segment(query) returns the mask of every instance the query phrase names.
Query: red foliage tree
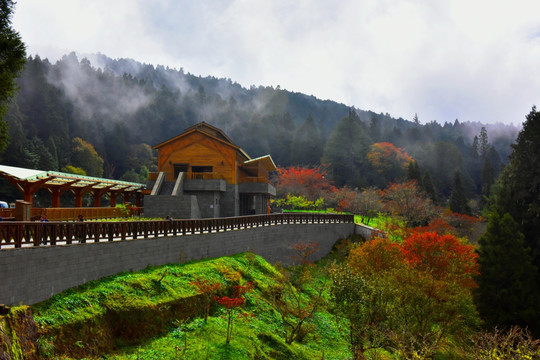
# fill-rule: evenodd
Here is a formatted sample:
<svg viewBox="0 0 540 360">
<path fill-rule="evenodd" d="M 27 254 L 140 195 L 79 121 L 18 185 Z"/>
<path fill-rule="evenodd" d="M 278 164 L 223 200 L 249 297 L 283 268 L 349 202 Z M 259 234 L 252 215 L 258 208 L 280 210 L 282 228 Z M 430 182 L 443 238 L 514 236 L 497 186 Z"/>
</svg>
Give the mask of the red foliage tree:
<svg viewBox="0 0 540 360">
<path fill-rule="evenodd" d="M 215 297 L 214 299 L 221 305 L 225 308 L 227 317 L 227 330 L 226 343 L 229 344 L 232 338 L 234 316 L 237 309 L 244 305 L 245 301 L 245 297 L 242 296 L 253 289 L 253 284 L 249 282 L 244 286 L 238 285 L 233 287 L 233 295 L 230 297 L 225 296 L 221 297 Z"/>
<path fill-rule="evenodd" d="M 287 168 L 278 167 L 277 171 L 278 175 L 275 180 L 278 196 L 283 197 L 288 194 L 297 195 L 301 195 L 311 201 L 313 201 L 329 192 L 333 192 L 335 187 L 328 178 L 326 170 L 323 166 L 313 167 L 315 168 L 297 167 L 292 166 Z"/>
<path fill-rule="evenodd" d="M 295 254 L 291 257 L 294 261 L 302 265 L 312 264 L 312 261 L 309 260 L 309 257 L 318 251 L 318 243 L 316 242 L 309 243 L 303 242 L 299 242 L 292 245 L 291 249 L 295 251 Z"/>
<path fill-rule="evenodd" d="M 427 232 L 423 233 L 416 233 L 405 239 L 401 247 L 403 255 L 410 265 L 422 271 L 431 273 L 436 279 L 446 281 L 456 281 L 461 285 L 465 287 L 472 288 L 476 286 L 473 277 L 479 273 L 477 259 L 479 254 L 476 254 L 472 245 L 461 243 L 457 238 L 452 235 L 440 235 L 434 232 Z"/>
<path fill-rule="evenodd" d="M 209 280 L 197 278 L 195 281 L 191 281 L 190 284 L 196 287 L 198 293 L 203 296 L 204 312 L 204 320 L 206 321 L 209 315 L 212 296 L 220 289 L 221 285 L 220 283 L 211 283 Z"/>
</svg>

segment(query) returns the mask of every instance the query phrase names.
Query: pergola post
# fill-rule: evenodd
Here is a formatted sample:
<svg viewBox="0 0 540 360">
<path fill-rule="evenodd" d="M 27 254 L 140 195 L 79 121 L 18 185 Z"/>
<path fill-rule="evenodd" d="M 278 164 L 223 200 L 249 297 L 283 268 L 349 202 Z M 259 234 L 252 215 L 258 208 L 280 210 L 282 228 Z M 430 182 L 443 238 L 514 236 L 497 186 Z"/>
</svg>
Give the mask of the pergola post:
<svg viewBox="0 0 540 360">
<path fill-rule="evenodd" d="M 51 186 L 47 187 L 47 189 L 51 194 L 52 199 L 51 203 L 51 207 L 54 208 L 59 208 L 60 206 L 60 198 L 63 193 L 70 189 L 70 187 L 74 184 L 78 182 L 79 181 L 72 181 L 63 185 L 55 186 Z"/>
<path fill-rule="evenodd" d="M 109 186 L 97 189 L 94 189 L 91 191 L 93 195 L 94 199 L 94 207 L 100 207 L 101 205 L 101 197 L 109 191 L 115 185 L 111 185 Z"/>
<path fill-rule="evenodd" d="M 19 181 L 12 179 L 9 180 L 22 192 L 24 197 L 24 201 L 29 202 L 33 207 L 33 195 L 50 179 L 48 178 L 35 182 L 23 181 Z"/>
<path fill-rule="evenodd" d="M 83 207 L 82 204 L 82 198 L 86 193 L 90 192 L 92 188 L 95 184 L 91 184 L 83 187 L 72 188 L 71 190 L 72 192 L 75 196 L 75 207 Z"/>
<path fill-rule="evenodd" d="M 116 205 L 116 198 L 118 194 L 116 191 L 110 191 L 108 194 L 110 201 L 110 207 L 115 207 Z"/>
<path fill-rule="evenodd" d="M 108 190 L 107 194 L 109 197 L 110 201 L 110 205 L 111 207 L 115 207 L 116 205 L 116 199 L 118 195 L 119 194 L 123 192 L 123 190 L 127 188 L 128 187 L 122 187 L 120 188 L 116 187 L 115 190 L 110 190 L 111 186 Z"/>
</svg>

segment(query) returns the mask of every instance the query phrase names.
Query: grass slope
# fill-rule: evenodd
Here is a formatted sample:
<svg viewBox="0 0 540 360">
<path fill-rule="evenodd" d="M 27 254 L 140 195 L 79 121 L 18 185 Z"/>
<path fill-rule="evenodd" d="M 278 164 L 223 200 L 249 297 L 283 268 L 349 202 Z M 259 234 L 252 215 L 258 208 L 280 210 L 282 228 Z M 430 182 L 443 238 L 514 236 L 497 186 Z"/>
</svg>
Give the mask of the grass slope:
<svg viewBox="0 0 540 360">
<path fill-rule="evenodd" d="M 299 343 L 289 345 L 284 342 L 284 328 L 279 314 L 268 300 L 271 289 L 282 275 L 261 257 L 248 253 L 234 256 L 181 264 L 173 264 L 149 268 L 139 272 L 118 274 L 68 290 L 32 308 L 40 332 L 39 348 L 43 357 L 63 359 L 87 358 L 120 359 L 336 359 L 350 358 L 345 334 L 341 331 L 336 319 L 326 310 L 318 311 L 308 324 L 316 329 Z M 223 308 L 213 303 L 211 316 L 206 322 L 200 317 L 204 311 L 202 297 L 191 283 L 198 278 L 221 283 L 222 296 L 235 285 L 252 282 L 255 288 L 246 295 L 246 302 L 242 312 L 247 315 L 235 319 L 233 338 L 229 345 L 225 344 L 227 321 Z"/>
</svg>

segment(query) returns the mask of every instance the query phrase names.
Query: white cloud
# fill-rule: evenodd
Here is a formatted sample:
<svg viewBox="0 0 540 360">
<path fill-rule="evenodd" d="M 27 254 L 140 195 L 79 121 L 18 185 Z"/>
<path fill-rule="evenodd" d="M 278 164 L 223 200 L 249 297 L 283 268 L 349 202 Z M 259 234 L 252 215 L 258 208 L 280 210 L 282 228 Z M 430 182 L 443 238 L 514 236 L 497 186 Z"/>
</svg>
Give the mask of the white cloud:
<svg viewBox="0 0 540 360">
<path fill-rule="evenodd" d="M 488 122 L 521 122 L 532 105 L 540 99 L 540 20 L 537 16 L 540 5 L 536 0 L 503 1 L 499 0 L 408 1 L 386 0 L 341 1 L 279 0 L 183 1 L 71 0 L 25 0 L 17 5 L 13 24 L 28 45 L 30 54 L 55 58 L 70 51 L 83 53 L 100 52 L 112 57 L 128 57 L 143 62 L 181 68 L 196 74 L 227 77 L 244 85 L 280 85 L 284 88 L 338 101 L 364 109 L 410 118 L 417 112 L 421 121 L 451 121 L 455 119 Z"/>
</svg>

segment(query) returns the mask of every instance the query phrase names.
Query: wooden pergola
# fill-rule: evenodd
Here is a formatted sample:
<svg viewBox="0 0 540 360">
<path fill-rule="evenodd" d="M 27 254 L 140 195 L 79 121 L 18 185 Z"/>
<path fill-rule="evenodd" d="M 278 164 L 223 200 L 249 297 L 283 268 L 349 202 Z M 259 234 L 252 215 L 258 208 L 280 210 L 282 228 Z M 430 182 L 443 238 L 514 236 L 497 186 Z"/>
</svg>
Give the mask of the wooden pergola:
<svg viewBox="0 0 540 360">
<path fill-rule="evenodd" d="M 8 179 L 17 189 L 23 193 L 25 201 L 33 203 L 33 195 L 39 190 L 43 188 L 48 190 L 52 198 L 51 207 L 56 208 L 60 207 L 60 196 L 68 190 L 75 196 L 75 207 L 82 207 L 82 199 L 85 194 L 91 194 L 94 199 L 94 207 L 100 207 L 101 203 L 101 197 L 106 194 L 110 199 L 110 207 L 116 206 L 116 199 L 119 195 L 123 195 L 124 202 L 128 202 L 131 197 L 135 195 L 136 201 L 136 206 L 141 206 L 142 191 L 145 187 L 145 184 L 109 179 L 78 175 L 53 171 L 46 171 L 14 167 L 10 166 L 0 165 L 0 176 Z"/>
</svg>

